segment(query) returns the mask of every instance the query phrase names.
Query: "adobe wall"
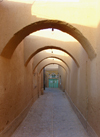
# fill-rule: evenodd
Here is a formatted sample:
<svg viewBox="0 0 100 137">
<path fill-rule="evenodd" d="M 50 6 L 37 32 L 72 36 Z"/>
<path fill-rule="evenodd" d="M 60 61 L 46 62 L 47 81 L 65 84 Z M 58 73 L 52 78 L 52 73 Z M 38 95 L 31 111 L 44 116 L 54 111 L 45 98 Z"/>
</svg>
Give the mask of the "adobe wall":
<svg viewBox="0 0 100 137">
<path fill-rule="evenodd" d="M 97 135 L 100 136 L 100 131 L 99 133 L 100 125 L 99 121 L 100 117 L 99 118 L 100 114 L 99 111 L 100 105 L 99 107 L 100 101 L 100 95 L 99 73 L 99 53 L 97 56 L 93 61 L 90 61 L 90 59 L 88 59 L 88 57 L 84 49 L 80 48 L 80 66 L 78 69 L 77 67 L 73 60 L 72 59 L 72 64 L 70 73 L 70 77 L 67 79 L 66 83 L 66 87 L 65 91 L 66 91 L 71 100 L 77 108 L 78 110 L 79 115 L 81 115 L 81 117 L 80 119 L 83 123 L 88 132 L 91 137 L 97 137 Z M 67 88 L 68 82 L 69 79 L 69 88 Z M 99 48 L 98 46 L 98 50 L 99 52 Z M 68 77 L 67 75 L 66 78 Z"/>
<path fill-rule="evenodd" d="M 24 57 L 23 59 L 24 53 L 24 48 L 23 41 L 22 41 L 15 51 L 11 59 L 6 59 L 2 57 L 0 57 L 0 79 L 1 77 L 0 84 L 0 123 L 0 137 L 8 137 L 18 125 L 22 120 L 25 116 L 29 110 L 28 110 L 31 106 L 33 102 L 37 99 L 37 96 L 34 94 L 37 94 L 37 90 L 35 89 L 34 91 L 33 86 L 34 82 L 33 77 L 32 67 L 33 59 L 31 59 L 31 60 L 27 66 L 26 68 L 24 65 Z M 36 79 L 34 80 L 37 80 L 37 76 Z M 37 82 L 36 85 L 37 87 Z M 17 122 L 16 120 L 17 118 Z"/>
<path fill-rule="evenodd" d="M 91 137 L 92 135 L 94 137 L 95 131 L 97 135 L 100 136 L 100 116 L 100 96 L 100 72 L 99 74 L 100 68 L 100 53 L 99 55 L 100 47 L 100 37 L 99 39 L 100 33 L 100 26 L 98 21 L 97 29 L 96 27 L 95 34 L 96 37 L 95 42 L 95 46 L 97 54 L 96 58 L 92 61 L 89 60 L 84 50 L 82 48 L 80 51 L 80 68 L 77 70 L 73 69 L 74 71 L 74 73 L 77 73 L 77 76 L 75 77 L 76 74 L 73 74 L 74 82 L 77 78 L 77 82 L 76 87 L 77 88 L 76 93 L 74 89 L 72 93 L 73 95 L 73 97 L 70 96 L 72 100 L 75 104 L 88 123 L 87 124 L 87 131 L 90 132 L 90 131 L 89 130 L 88 124 L 94 129 L 94 133 L 93 135 L 90 133 Z M 96 17 L 97 15 L 98 17 L 97 21 L 98 20 L 99 22 L 100 17 L 98 14 L 100 11 L 100 7 L 99 9 L 100 4 L 100 2 L 98 5 Z M 93 31 L 91 35 L 94 35 Z M 74 83 L 73 81 L 72 85 L 73 87 L 73 83 Z M 69 91 L 70 92 L 73 90 Z"/>
<path fill-rule="evenodd" d="M 78 3 L 69 3 L 60 7 L 61 5 L 56 6 L 56 3 L 50 5 L 45 8 L 46 5 L 44 3 L 44 7 L 39 6 L 37 9 L 38 4 L 28 4 L 5 0 L 0 3 L 0 52 L 12 37 L 20 30 L 24 27 L 31 24 L 31 23 L 45 19 L 57 19 L 62 20 L 71 24 L 80 30 L 84 35 L 90 42 L 94 48 L 96 50 L 97 54 L 96 58 L 91 61 L 82 47 L 80 45 L 80 53 L 76 55 L 77 50 L 74 54 L 79 57 L 78 58 L 80 61 L 80 68 L 77 67 L 74 61 L 71 61 L 72 65 L 70 75 L 66 76 L 67 80 L 65 84 L 70 86 L 66 86 L 66 91 L 71 99 L 75 105 L 79 110 L 86 120 L 98 135 L 100 137 L 100 79 L 100 51 L 100 22 L 100 0 L 82 0 Z M 26 107 L 34 96 L 33 102 L 38 96 L 37 91 L 36 87 L 33 93 L 33 84 L 32 82 L 34 78 L 35 80 L 34 88 L 37 86 L 37 74 L 32 75 L 32 59 L 25 68 L 24 64 L 23 41 L 17 48 L 14 53 L 11 59 L 4 58 L 0 56 L 0 102 L 0 117 L 0 130 L 1 132 L 19 115 Z M 49 12 L 51 8 L 53 12 Z M 73 50 L 76 48 L 74 46 Z M 44 82 L 41 80 L 42 84 Z M 67 8 L 67 13 L 66 11 Z M 42 77 L 43 79 L 43 74 Z"/>
<path fill-rule="evenodd" d="M 100 104 L 99 106 L 100 102 L 100 15 L 98 14 L 100 11 L 100 0 L 98 6 L 97 10 L 97 14 L 99 22 L 97 27 L 96 40 L 96 45 L 97 57 L 92 61 L 94 62 L 89 62 L 89 75 L 90 79 L 89 84 L 88 97 L 89 95 L 88 110 L 88 120 L 89 122 L 95 130 L 97 133 L 99 137 L 100 135 L 100 116 L 99 118 L 100 114 Z"/>
<path fill-rule="evenodd" d="M 58 67 L 58 72 L 59 72 L 59 88 L 61 88 L 62 89 L 62 91 L 65 91 L 66 76 L 67 77 L 68 73 L 70 73 L 68 71 L 66 72 L 61 66 Z M 60 81 L 60 78 L 61 78 L 61 81 Z M 66 73 L 67 73 L 67 76 Z M 61 76 L 61 77 L 60 77 Z"/>
</svg>

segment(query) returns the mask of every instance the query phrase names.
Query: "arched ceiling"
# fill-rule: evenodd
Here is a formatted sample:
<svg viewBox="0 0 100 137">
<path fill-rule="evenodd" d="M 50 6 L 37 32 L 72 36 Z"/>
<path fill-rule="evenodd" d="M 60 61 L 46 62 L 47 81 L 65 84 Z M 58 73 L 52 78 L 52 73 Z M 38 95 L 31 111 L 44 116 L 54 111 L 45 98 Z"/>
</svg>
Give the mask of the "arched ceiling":
<svg viewBox="0 0 100 137">
<path fill-rule="evenodd" d="M 43 21 L 39 21 L 31 24 L 25 27 L 16 33 L 10 40 L 4 48 L 1 54 L 3 56 L 8 58 L 12 58 L 11 57 L 14 51 L 18 45 L 25 37 L 34 32 L 42 29 L 51 28 L 55 28 L 61 30 L 63 32 L 70 34 L 72 36 L 80 43 L 87 53 L 89 58 L 92 60 L 94 57 L 95 59 L 96 54 L 95 51 L 88 40 L 85 37 L 78 29 L 74 27 L 70 24 L 63 21 L 55 20 L 41 20 Z"/>
<path fill-rule="evenodd" d="M 54 50 L 55 49 L 51 50 L 52 53 L 53 52 L 52 54 L 51 52 L 50 54 L 50 50 L 45 50 L 40 52 L 34 56 L 33 70 L 35 70 L 35 68 L 40 64 L 38 63 L 42 63 L 40 62 L 44 60 L 44 59 L 51 58 L 55 58 L 59 59 L 65 63 L 69 69 L 69 71 L 71 66 L 70 62 L 72 58 L 66 54 L 64 55 L 66 56 L 62 55 L 65 54 L 63 52 L 59 52 L 63 54 L 60 54 L 58 53 L 57 55 L 57 53 L 59 50 Z M 56 51 L 56 53 L 54 52 L 55 51 Z"/>
<path fill-rule="evenodd" d="M 51 59 L 45 59 L 37 66 L 37 70 L 39 74 L 40 73 L 44 67 L 50 64 L 57 64 L 61 66 L 65 69 L 68 74 L 69 70 L 66 64 L 62 62 L 63 61 L 56 59 L 58 60 L 53 59 L 49 58 Z"/>
<path fill-rule="evenodd" d="M 45 38 L 44 37 L 30 36 L 26 38 L 24 44 L 25 42 L 24 49 L 24 53 L 25 65 L 27 65 L 31 58 L 37 54 L 38 53 L 44 50 L 49 49 L 57 49 L 65 52 L 71 56 L 76 63 L 79 68 L 80 60 L 79 56 L 80 52 L 80 48 L 81 48 L 79 44 L 77 43 L 79 42 L 72 42 L 72 43 L 70 42 L 68 43 L 57 40 Z"/>
</svg>

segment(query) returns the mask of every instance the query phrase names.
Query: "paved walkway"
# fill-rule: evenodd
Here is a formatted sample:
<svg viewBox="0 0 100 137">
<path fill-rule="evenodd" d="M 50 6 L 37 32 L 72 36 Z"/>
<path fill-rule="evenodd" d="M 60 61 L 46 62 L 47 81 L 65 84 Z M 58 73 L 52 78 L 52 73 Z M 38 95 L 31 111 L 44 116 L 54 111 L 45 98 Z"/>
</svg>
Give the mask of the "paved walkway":
<svg viewBox="0 0 100 137">
<path fill-rule="evenodd" d="M 58 89 L 51 89 L 47 88 L 44 94 L 44 95 L 39 98 L 33 105 L 26 118 L 25 119 L 17 129 L 13 135 L 11 136 L 14 137 L 88 137 L 87 133 L 86 132 L 78 119 L 76 115 L 73 111 L 66 97 L 65 93 Z"/>
</svg>

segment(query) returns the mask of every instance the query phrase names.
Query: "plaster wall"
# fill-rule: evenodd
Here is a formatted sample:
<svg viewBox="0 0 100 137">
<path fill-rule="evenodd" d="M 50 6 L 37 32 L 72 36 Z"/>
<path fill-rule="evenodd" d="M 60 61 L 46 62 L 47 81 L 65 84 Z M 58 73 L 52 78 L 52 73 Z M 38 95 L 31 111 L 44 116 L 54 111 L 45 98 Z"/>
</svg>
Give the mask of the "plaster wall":
<svg viewBox="0 0 100 137">
<path fill-rule="evenodd" d="M 97 16 L 99 21 L 97 29 L 96 38 L 96 45 L 97 55 L 96 59 L 93 60 L 93 62 L 89 62 L 89 76 L 90 78 L 89 85 L 88 89 L 89 87 L 89 92 L 88 94 L 89 98 L 88 102 L 89 100 L 88 105 L 88 120 L 89 122 L 95 130 L 99 137 L 100 135 L 100 116 L 99 118 L 100 114 L 100 104 L 99 106 L 100 102 L 100 36 L 99 38 L 100 34 L 100 15 L 98 14 L 100 11 L 100 0 L 98 6 L 97 10 L 98 10 Z"/>
<path fill-rule="evenodd" d="M 39 96 L 39 90 L 38 87 L 39 89 L 38 84 L 39 84 L 38 81 L 39 83 L 38 78 L 38 74 L 36 70 L 33 75 L 33 91 L 34 89 L 33 96 L 34 100 L 38 100 L 37 99 Z"/>
<path fill-rule="evenodd" d="M 44 93 L 44 81 L 43 70 L 42 70 L 40 74 L 41 74 L 41 95 L 45 94 Z"/>
<path fill-rule="evenodd" d="M 77 67 L 74 71 L 75 75 L 74 73 L 73 78 L 75 83 L 74 74 L 76 78 L 76 86 L 75 90 L 76 89 L 74 94 L 75 98 L 74 99 L 74 103 L 75 103 L 77 107 L 85 118 L 87 119 L 87 114 L 88 98 L 88 85 L 87 87 L 89 80 L 88 65 L 88 61 L 90 61 L 87 56 L 84 50 L 82 49 L 80 49 L 80 61 L 81 65 L 80 68 L 77 69 Z M 73 90 L 74 92 L 74 87 Z M 75 65 L 74 66 L 75 68 Z"/>
<path fill-rule="evenodd" d="M 58 67 L 58 73 L 59 73 L 59 88 L 61 88 L 65 92 L 65 83 L 66 83 L 66 78 L 69 73 L 69 69 L 67 73 L 66 72 L 61 66 Z M 61 78 L 61 81 L 60 81 Z M 61 83 L 60 83 L 61 82 Z"/>
<path fill-rule="evenodd" d="M 39 96 L 42 95 L 43 95 L 43 89 L 42 91 L 43 85 L 41 84 L 43 84 L 42 80 L 43 81 L 42 75 L 43 75 L 43 72 L 41 72 L 41 74 L 38 74 L 39 78 L 39 85 L 38 83 L 39 87 Z"/>
<path fill-rule="evenodd" d="M 81 51 L 81 57 L 80 55 L 81 62 L 80 66 L 82 66 L 84 67 L 80 69 L 80 78 L 79 80 L 81 84 L 80 87 L 80 100 L 78 99 L 80 104 L 79 111 L 80 109 L 83 115 L 84 115 L 88 122 L 95 131 L 99 137 L 100 135 L 100 116 L 100 98 L 100 72 L 99 74 L 100 66 L 100 53 L 99 55 L 100 49 L 100 37 L 99 39 L 100 33 L 100 24 L 98 24 L 96 31 L 96 45 L 97 57 L 92 61 L 90 61 L 84 53 L 85 52 Z M 98 3 L 98 7 L 97 9 L 98 11 L 96 16 L 98 16 L 98 20 L 100 20 L 100 16 L 98 14 L 100 11 L 100 2 Z M 82 105 L 83 107 L 83 103 L 85 107 L 81 108 Z M 84 99 L 81 98 L 85 97 L 84 98 Z M 82 91 L 84 92 L 81 92 Z"/>
<path fill-rule="evenodd" d="M 99 133 L 100 126 L 99 119 L 100 121 L 99 115 L 100 117 L 100 110 L 99 112 L 100 105 L 99 107 L 100 101 L 100 95 L 99 90 L 100 92 L 99 75 L 99 54 L 97 56 L 97 58 L 92 61 L 91 62 L 89 58 L 88 60 L 88 57 L 84 49 L 80 48 L 80 65 L 79 69 L 73 61 L 73 59 L 71 62 L 72 64 L 70 72 L 70 77 L 66 82 L 66 88 L 65 90 L 68 94 L 74 104 L 78 109 L 82 116 L 87 122 L 85 126 L 86 129 L 87 127 L 87 131 L 90 132 L 88 128 L 88 122 L 90 126 L 99 137 L 100 135 L 100 131 Z M 69 79 L 69 88 L 67 88 L 67 85 Z M 99 46 L 97 46 L 98 48 L 98 52 L 99 52 Z M 90 133 L 92 137 L 94 134 Z M 66 80 L 67 78 L 69 76 L 66 76 Z"/>
<path fill-rule="evenodd" d="M 24 60 L 23 55 L 24 57 L 23 41 L 22 41 L 15 51 L 11 59 L 6 59 L 2 57 L 0 57 L 0 79 L 1 77 L 0 84 L 0 137 L 3 137 L 3 132 L 11 123 L 13 124 L 14 120 L 21 114 L 29 103 L 31 99 L 33 103 L 34 102 L 36 98 L 34 100 L 34 95 L 33 82 L 34 84 L 33 78 L 33 74 L 32 69 L 33 59 L 31 59 L 31 60 L 27 66 L 26 68 L 24 65 Z M 13 127 L 15 127 L 17 125 L 13 125 Z M 6 136 L 9 136 L 7 133 Z M 21 119 L 22 121 L 22 118 Z"/>
<path fill-rule="evenodd" d="M 0 3 L 0 52 L 8 42 L 13 36 L 17 32 L 24 27 L 36 21 L 44 19 L 56 19 L 63 20 L 71 24 L 79 29 L 86 37 L 91 43 L 97 53 L 97 57 L 91 61 L 89 60 L 86 53 L 83 48 L 79 47 L 81 45 L 75 45 L 78 46 L 78 52 L 73 46 L 70 51 L 76 57 L 78 56 L 79 63 L 81 68 L 78 68 L 73 60 L 71 62 L 71 70 L 70 75 L 66 76 L 67 81 L 67 85 L 70 85 L 66 89 L 71 99 L 76 106 L 96 133 L 100 136 L 100 83 L 100 72 L 99 74 L 100 66 L 100 37 L 99 39 L 100 33 L 100 14 L 99 16 L 100 10 L 100 0 L 80 0 L 79 3 L 69 3 L 65 4 L 64 2 L 61 7 L 61 3 L 56 7 L 57 3 L 54 3 L 53 8 L 50 2 L 47 6 L 45 2 L 43 6 L 40 5 L 37 9 L 38 4 L 39 3 L 31 4 L 21 3 L 14 1 L 10 1 L 6 0 Z M 3 131 L 22 111 L 27 105 L 30 99 L 34 98 L 33 101 L 38 97 L 37 88 L 33 89 L 33 80 L 35 80 L 34 86 L 37 86 L 37 72 L 34 77 L 32 74 L 32 61 L 31 59 L 26 68 L 24 65 L 24 61 L 23 40 L 15 51 L 11 59 L 7 59 L 0 56 L 0 102 L 0 131 Z M 33 41 L 32 46 L 35 47 L 36 45 Z M 26 41 L 25 45 L 26 43 L 28 48 L 28 45 Z M 40 40 L 39 38 L 35 40 Z M 41 80 L 42 84 L 44 82 Z M 67 8 L 67 13 L 66 11 Z M 43 74 L 42 77 L 43 79 Z"/>
</svg>

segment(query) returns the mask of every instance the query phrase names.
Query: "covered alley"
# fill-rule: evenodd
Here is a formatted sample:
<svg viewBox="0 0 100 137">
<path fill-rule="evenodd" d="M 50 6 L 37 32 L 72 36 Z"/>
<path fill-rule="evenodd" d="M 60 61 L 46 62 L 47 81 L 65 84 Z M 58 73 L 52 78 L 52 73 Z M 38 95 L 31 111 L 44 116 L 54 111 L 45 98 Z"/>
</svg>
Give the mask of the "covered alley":
<svg viewBox="0 0 100 137">
<path fill-rule="evenodd" d="M 0 0 L 0 137 L 22 136 L 33 137 L 67 137 L 88 137 L 86 136 L 95 137 L 100 137 L 100 13 L 100 0 Z"/>
</svg>

